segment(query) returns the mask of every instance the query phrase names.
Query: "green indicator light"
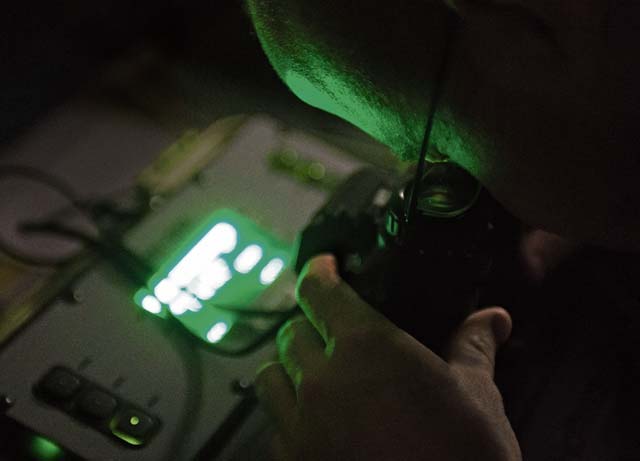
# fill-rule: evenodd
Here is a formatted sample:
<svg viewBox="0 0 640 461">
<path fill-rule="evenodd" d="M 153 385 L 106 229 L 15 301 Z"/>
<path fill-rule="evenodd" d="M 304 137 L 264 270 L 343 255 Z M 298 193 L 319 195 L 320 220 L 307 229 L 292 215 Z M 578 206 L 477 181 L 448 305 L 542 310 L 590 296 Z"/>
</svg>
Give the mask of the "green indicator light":
<svg viewBox="0 0 640 461">
<path fill-rule="evenodd" d="M 34 436 L 31 441 L 30 446 L 30 451 L 33 456 L 37 459 L 45 461 L 54 460 L 59 458 L 63 453 L 62 449 L 58 445 L 46 438 L 39 436 Z"/>
<path fill-rule="evenodd" d="M 215 306 L 250 306 L 272 284 L 291 261 L 291 245 L 278 240 L 245 216 L 230 210 L 225 209 L 215 212 L 206 225 L 167 259 L 150 279 L 147 286 L 140 289 L 134 297 L 135 302 L 146 311 L 161 317 L 172 315 L 192 333 L 208 343 L 217 343 L 232 329 L 236 319 L 236 315 Z"/>
<path fill-rule="evenodd" d="M 126 443 L 133 446 L 141 446 L 144 442 L 144 441 L 119 430 L 117 426 L 118 424 L 118 419 L 116 418 L 111 421 L 109 426 L 113 435 L 120 439 Z M 134 416 L 128 421 L 134 426 L 140 423 L 139 418 Z M 137 421 L 134 425 L 134 423 L 137 419 Z"/>
</svg>

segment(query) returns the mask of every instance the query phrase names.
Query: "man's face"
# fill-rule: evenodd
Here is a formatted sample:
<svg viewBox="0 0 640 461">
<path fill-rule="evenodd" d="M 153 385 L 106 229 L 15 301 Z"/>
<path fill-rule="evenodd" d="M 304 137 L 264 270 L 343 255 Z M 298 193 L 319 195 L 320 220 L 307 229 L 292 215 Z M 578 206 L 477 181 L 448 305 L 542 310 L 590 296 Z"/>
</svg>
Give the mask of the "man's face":
<svg viewBox="0 0 640 461">
<path fill-rule="evenodd" d="M 507 207 L 526 222 L 572 238 L 615 246 L 640 248 L 635 236 L 640 228 L 640 214 L 635 212 L 640 194 L 637 178 L 640 168 L 634 145 L 639 95 L 634 83 L 640 74 L 635 58 L 634 28 L 617 27 L 631 14 L 640 19 L 640 8 L 614 8 L 608 0 L 489 0 L 480 2 L 475 0 L 246 0 L 264 48 L 278 74 L 303 101 L 344 118 L 386 144 L 405 159 L 416 159 L 430 105 L 429 97 L 444 48 L 446 19 L 453 11 L 460 19 L 453 45 L 443 99 L 438 109 L 432 142 L 435 149 L 470 171 Z"/>
</svg>

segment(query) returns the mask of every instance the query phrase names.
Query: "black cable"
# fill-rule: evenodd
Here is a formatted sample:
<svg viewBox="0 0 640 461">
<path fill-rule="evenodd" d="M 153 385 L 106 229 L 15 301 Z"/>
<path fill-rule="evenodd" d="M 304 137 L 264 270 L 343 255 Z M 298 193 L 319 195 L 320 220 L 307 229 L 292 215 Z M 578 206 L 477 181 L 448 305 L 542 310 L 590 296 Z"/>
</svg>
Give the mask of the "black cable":
<svg viewBox="0 0 640 461">
<path fill-rule="evenodd" d="M 130 223 L 144 214 L 142 204 L 146 203 L 145 197 L 137 196 L 137 203 L 133 209 L 123 209 L 113 203 L 111 196 L 94 199 L 85 199 L 69 184 L 60 178 L 36 168 L 24 165 L 8 164 L 0 164 L 0 181 L 4 179 L 17 178 L 34 182 L 47 187 L 55 191 L 68 201 L 72 208 L 78 211 L 96 225 L 98 229 L 104 232 L 106 227 L 100 220 L 105 216 L 116 220 L 121 223 L 125 222 Z M 30 266 L 57 267 L 67 264 L 76 255 L 60 258 L 49 258 L 36 256 L 22 252 L 4 240 L 0 237 L 0 252 L 14 260 Z M 75 239 L 79 237 L 84 243 L 92 243 L 95 247 L 96 241 L 88 242 L 87 235 L 72 235 L 72 229 L 67 227 L 66 229 L 59 228 L 57 234 Z M 23 231 L 34 223 L 30 223 L 21 226 Z M 122 193 L 121 189 L 115 193 Z M 54 213 L 61 213 L 60 209 Z"/>
<path fill-rule="evenodd" d="M 73 207 L 86 214 L 86 210 L 78 194 L 69 184 L 53 175 L 47 173 L 36 168 L 20 165 L 4 164 L 0 166 L 0 179 L 17 178 L 25 179 L 45 186 L 55 191 L 71 203 Z M 25 253 L 17 249 L 0 237 L 0 251 L 15 261 L 28 265 L 33 266 L 54 267 L 63 265 L 69 262 L 74 256 L 62 258 L 49 258 L 39 257 Z"/>
<path fill-rule="evenodd" d="M 83 208 L 82 202 L 79 195 L 69 184 L 55 176 L 33 167 L 21 165 L 3 164 L 0 167 L 0 179 L 5 178 L 19 177 L 46 185 L 50 188 L 57 191 L 71 203 L 81 209 Z"/>
<path fill-rule="evenodd" d="M 438 68 L 431 94 L 431 105 L 428 114 L 414 181 L 410 193 L 409 206 L 405 214 L 404 227 L 403 234 L 406 233 L 410 223 L 413 222 L 417 207 L 417 203 L 420 190 L 420 186 L 424 173 L 427 153 L 435 119 L 436 112 L 443 94 L 444 85 L 444 81 L 449 68 L 449 64 L 451 52 L 459 21 L 457 15 L 449 12 L 449 17 L 447 22 L 444 43 L 444 47 L 442 59 Z"/>
</svg>

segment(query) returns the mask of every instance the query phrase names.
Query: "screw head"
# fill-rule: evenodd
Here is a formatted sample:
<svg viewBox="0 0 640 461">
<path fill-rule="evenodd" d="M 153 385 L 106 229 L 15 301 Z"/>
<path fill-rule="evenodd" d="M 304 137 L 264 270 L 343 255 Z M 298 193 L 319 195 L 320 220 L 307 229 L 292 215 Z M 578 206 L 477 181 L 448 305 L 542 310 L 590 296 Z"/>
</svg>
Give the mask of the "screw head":
<svg viewBox="0 0 640 461">
<path fill-rule="evenodd" d="M 7 411 L 9 409 L 14 405 L 15 401 L 12 397 L 8 396 L 9 395 L 0 394 L 0 411 L 3 412 Z"/>
</svg>

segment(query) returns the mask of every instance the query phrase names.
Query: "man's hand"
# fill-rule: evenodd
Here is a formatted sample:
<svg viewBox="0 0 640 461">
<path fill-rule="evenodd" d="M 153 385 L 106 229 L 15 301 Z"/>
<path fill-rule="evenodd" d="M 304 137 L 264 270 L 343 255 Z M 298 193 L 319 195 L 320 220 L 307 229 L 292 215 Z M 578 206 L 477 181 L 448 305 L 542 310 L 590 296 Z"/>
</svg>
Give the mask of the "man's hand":
<svg viewBox="0 0 640 461">
<path fill-rule="evenodd" d="M 279 431 L 278 450 L 281 458 L 299 460 L 365 460 L 369 461 L 452 460 L 519 460 L 521 456 L 517 442 L 505 414 L 501 397 L 493 381 L 494 359 L 497 347 L 507 339 L 512 328 L 509 314 L 499 308 L 486 309 L 470 316 L 454 336 L 445 361 L 392 324 L 363 301 L 337 274 L 335 259 L 329 255 L 313 259 L 304 270 L 298 285 L 299 303 L 307 317 L 288 322 L 277 335 L 280 361 L 263 367 L 256 380 L 258 396 L 274 419 Z"/>
</svg>

